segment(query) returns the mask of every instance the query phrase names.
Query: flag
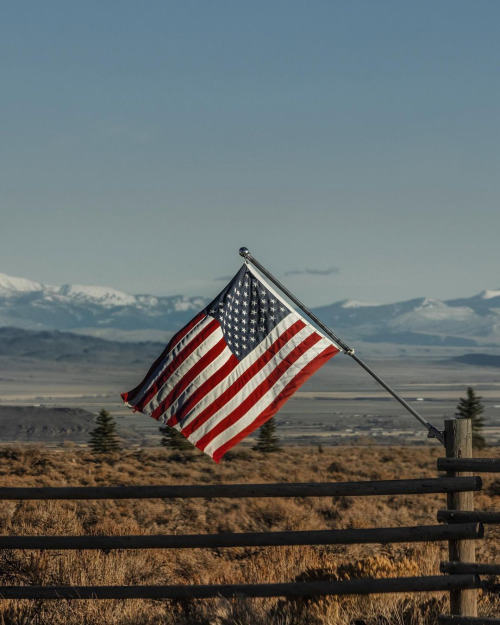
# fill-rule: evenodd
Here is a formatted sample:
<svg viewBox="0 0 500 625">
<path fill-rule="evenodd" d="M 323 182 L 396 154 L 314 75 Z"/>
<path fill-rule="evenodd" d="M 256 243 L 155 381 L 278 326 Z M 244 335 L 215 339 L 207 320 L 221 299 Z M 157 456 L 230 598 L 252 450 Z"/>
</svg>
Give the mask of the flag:
<svg viewBox="0 0 500 625">
<path fill-rule="evenodd" d="M 153 364 L 143 381 L 134 389 L 121 395 L 123 400 L 131 407 L 177 429 L 194 445 L 218 462 L 227 451 L 273 416 L 303 383 L 321 366 L 339 351 L 339 347 L 320 333 L 294 310 L 258 275 L 245 263 L 225 289 L 200 313 L 171 339 L 163 352 Z"/>
</svg>

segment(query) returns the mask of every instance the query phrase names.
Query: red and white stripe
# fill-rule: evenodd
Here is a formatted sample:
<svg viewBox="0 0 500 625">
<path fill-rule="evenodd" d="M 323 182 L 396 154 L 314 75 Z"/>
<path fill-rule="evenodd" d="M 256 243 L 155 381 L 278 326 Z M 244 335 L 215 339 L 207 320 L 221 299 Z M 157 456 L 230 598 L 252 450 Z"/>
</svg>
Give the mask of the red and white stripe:
<svg viewBox="0 0 500 625">
<path fill-rule="evenodd" d="M 137 410 L 176 428 L 197 447 L 218 462 L 227 451 L 273 416 L 287 400 L 316 370 L 340 350 L 331 340 L 326 338 L 297 313 L 292 312 L 283 319 L 250 354 L 240 361 L 227 346 L 220 324 L 216 319 L 202 312 L 173 337 L 163 352 L 150 369 L 143 382 L 130 392 L 122 394 L 124 401 Z M 258 279 L 285 305 L 282 299 L 259 275 Z"/>
<path fill-rule="evenodd" d="M 124 400 L 135 409 L 175 427 L 197 447 L 207 453 L 217 462 L 232 447 L 274 415 L 288 398 L 321 366 L 339 351 L 337 347 L 317 332 L 298 315 L 292 311 L 241 363 L 233 354 L 225 343 L 219 322 L 209 316 L 200 315 L 172 339 L 160 358 L 155 362 L 142 384 L 132 391 L 123 395 Z"/>
</svg>

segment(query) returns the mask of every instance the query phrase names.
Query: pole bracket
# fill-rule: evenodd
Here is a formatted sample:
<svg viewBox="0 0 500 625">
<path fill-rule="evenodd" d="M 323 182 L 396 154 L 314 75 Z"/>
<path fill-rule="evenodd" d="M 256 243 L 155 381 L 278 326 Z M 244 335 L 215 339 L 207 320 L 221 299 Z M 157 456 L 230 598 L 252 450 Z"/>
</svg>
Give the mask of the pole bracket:
<svg viewBox="0 0 500 625">
<path fill-rule="evenodd" d="M 430 424 L 429 425 L 429 429 L 428 433 L 427 438 L 433 438 L 437 439 L 444 447 L 445 443 L 444 432 L 439 430 L 435 427 Z"/>
</svg>

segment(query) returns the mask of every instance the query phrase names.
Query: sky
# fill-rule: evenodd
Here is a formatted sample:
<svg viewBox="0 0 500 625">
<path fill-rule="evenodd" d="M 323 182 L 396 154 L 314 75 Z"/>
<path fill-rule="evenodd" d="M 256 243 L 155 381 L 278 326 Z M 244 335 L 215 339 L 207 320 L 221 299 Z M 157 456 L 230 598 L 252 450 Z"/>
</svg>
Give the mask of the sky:
<svg viewBox="0 0 500 625">
<path fill-rule="evenodd" d="M 175 294 L 215 296 L 242 263 L 237 250 L 243 245 L 306 304 L 314 307 L 348 298 L 381 304 L 423 296 L 444 299 L 471 296 L 485 289 L 500 289 L 500 79 L 499 0 L 342 0 L 155 0 L 43 1 L 8 0 L 2 4 L 0 31 L 1 118 L 0 133 L 0 272 L 55 285 L 69 283 L 105 285 L 131 293 Z"/>
</svg>

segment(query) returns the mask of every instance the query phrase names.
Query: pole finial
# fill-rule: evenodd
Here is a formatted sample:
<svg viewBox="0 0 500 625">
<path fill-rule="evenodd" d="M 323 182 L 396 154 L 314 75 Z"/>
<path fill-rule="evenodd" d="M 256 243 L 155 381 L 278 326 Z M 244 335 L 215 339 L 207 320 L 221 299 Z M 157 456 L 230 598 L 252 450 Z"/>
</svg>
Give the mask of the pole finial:
<svg viewBox="0 0 500 625">
<path fill-rule="evenodd" d="M 245 258 L 249 258 L 251 255 L 247 247 L 241 247 L 239 250 L 240 257 L 241 256 Z"/>
</svg>

